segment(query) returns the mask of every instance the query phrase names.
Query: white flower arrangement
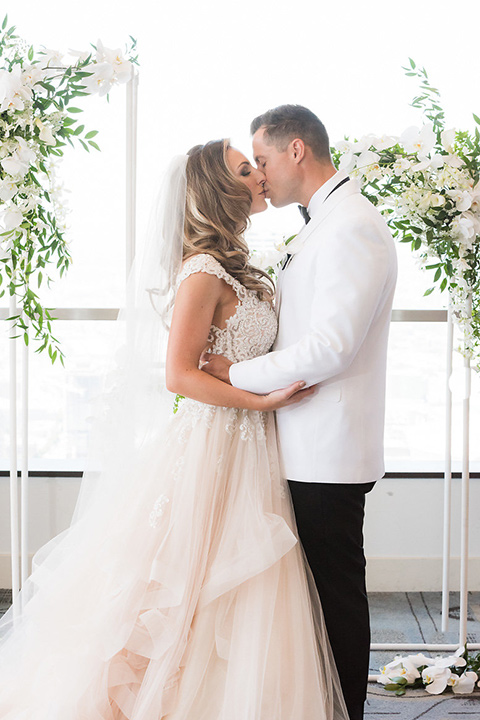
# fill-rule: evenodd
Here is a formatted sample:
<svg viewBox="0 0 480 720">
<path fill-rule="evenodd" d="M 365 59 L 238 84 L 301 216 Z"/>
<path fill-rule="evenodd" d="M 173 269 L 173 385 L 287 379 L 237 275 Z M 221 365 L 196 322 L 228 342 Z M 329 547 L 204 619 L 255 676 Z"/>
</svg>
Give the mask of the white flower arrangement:
<svg viewBox="0 0 480 720">
<path fill-rule="evenodd" d="M 375 204 L 385 217 L 393 233 L 402 242 L 409 242 L 422 268 L 434 271 L 433 285 L 424 294 L 429 295 L 438 283 L 441 292 L 447 290 L 453 310 L 453 319 L 461 331 L 463 344 L 457 349 L 471 359 L 476 370 L 480 370 L 480 135 L 478 126 L 473 133 L 445 128 L 444 113 L 439 103 L 439 91 L 430 85 L 426 71 L 410 60 L 410 67 L 405 68 L 406 74 L 419 79 L 421 94 L 413 99 L 412 106 L 423 110 L 425 121 L 421 127 L 409 127 L 400 137 L 368 135 L 353 141 L 346 139 L 336 144 L 332 151 L 333 158 L 339 168 L 345 170 L 360 181 L 363 193 Z M 473 115 L 476 124 L 480 126 L 480 117 Z"/>
<path fill-rule="evenodd" d="M 53 363 L 58 356 L 63 364 L 63 355 L 57 339 L 52 335 L 52 315 L 42 304 L 38 292 L 43 282 L 50 284 L 54 278 L 49 268 L 55 266 L 61 277 L 70 265 L 71 257 L 65 236 L 67 211 L 62 186 L 56 175 L 57 164 L 67 143 L 73 146 L 77 141 L 85 150 L 100 149 L 94 139 L 98 133 L 94 130 L 87 131 L 77 118 L 82 109 L 72 105 L 72 101 L 92 94 L 107 95 L 115 85 L 126 82 L 131 76 L 133 64 L 138 61 L 134 53 L 136 43 L 133 37 L 125 55 L 120 51 L 105 48 L 99 40 L 91 52 L 70 52 L 70 58 L 57 51 L 44 48 L 36 51 L 15 35 L 15 27 L 7 28 L 8 20 L 5 16 L 0 32 L 0 298 L 6 292 L 17 297 L 20 313 L 9 319 L 23 332 L 25 344 L 29 341 L 28 322 L 39 344 L 37 353 L 47 349 Z M 31 286 L 36 280 L 36 292 Z"/>
<path fill-rule="evenodd" d="M 480 662 L 480 652 L 474 657 L 469 655 L 464 647 L 460 647 L 453 656 L 432 658 L 421 653 L 404 657 L 398 656 L 391 662 L 379 669 L 381 673 L 376 682 L 384 685 L 385 689 L 394 692 L 399 696 L 404 695 L 407 688 L 424 688 L 429 694 L 440 694 L 450 687 L 454 694 L 471 694 L 474 690 L 476 684 L 480 686 L 478 673 Z"/>
</svg>

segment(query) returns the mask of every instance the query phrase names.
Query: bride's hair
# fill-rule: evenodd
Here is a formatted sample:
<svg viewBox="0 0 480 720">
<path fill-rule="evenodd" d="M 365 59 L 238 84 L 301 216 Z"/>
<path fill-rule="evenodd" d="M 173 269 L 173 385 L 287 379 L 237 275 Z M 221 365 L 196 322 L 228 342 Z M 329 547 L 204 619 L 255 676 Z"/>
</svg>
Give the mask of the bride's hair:
<svg viewBox="0 0 480 720">
<path fill-rule="evenodd" d="M 271 300 L 273 296 L 273 283 L 266 273 L 249 264 L 249 250 L 244 237 L 244 233 L 248 226 L 252 196 L 248 187 L 234 176 L 227 163 L 227 151 L 230 146 L 229 140 L 224 139 L 193 147 L 188 153 L 188 160 L 186 170 L 186 201 L 183 252 L 184 259 L 199 253 L 208 253 L 221 263 L 225 270 L 247 288 L 255 291 L 261 299 Z"/>
</svg>

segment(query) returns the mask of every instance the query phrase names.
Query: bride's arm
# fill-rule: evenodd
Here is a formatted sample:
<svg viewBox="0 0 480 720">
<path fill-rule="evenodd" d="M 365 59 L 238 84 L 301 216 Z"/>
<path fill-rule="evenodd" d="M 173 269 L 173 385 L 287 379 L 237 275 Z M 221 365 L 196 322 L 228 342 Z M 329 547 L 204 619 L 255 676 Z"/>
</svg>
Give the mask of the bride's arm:
<svg viewBox="0 0 480 720">
<path fill-rule="evenodd" d="M 211 325 L 215 310 L 221 298 L 223 287 L 223 281 L 214 275 L 200 272 L 191 275 L 182 282 L 177 292 L 168 343 L 166 366 L 166 384 L 169 391 L 209 404 L 227 407 L 235 407 L 267 411 L 298 401 L 310 394 L 312 390 L 300 390 L 304 383 L 296 382 L 286 388 L 267 395 L 258 395 L 235 388 L 199 370 L 200 355 L 207 345 Z"/>
</svg>

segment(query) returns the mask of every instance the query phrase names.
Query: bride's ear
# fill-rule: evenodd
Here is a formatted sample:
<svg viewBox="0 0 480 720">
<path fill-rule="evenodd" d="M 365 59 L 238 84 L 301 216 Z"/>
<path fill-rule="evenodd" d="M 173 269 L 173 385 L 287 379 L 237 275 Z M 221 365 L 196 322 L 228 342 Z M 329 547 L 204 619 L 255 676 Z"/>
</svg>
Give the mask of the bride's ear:
<svg viewBox="0 0 480 720">
<path fill-rule="evenodd" d="M 291 150 L 294 161 L 297 163 L 301 162 L 305 156 L 305 144 L 303 140 L 299 138 L 295 138 L 291 143 Z"/>
</svg>

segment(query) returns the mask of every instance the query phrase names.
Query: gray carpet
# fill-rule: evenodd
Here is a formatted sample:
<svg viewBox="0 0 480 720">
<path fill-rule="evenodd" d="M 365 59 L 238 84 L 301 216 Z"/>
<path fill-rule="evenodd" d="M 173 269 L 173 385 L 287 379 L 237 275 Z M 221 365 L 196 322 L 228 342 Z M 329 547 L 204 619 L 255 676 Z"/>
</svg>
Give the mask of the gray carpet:
<svg viewBox="0 0 480 720">
<path fill-rule="evenodd" d="M 450 629 L 444 636 L 441 632 L 441 593 L 370 593 L 370 602 L 373 642 L 457 643 L 458 637 L 459 611 L 459 594 L 451 593 Z M 452 720 L 480 720 L 480 688 L 471 696 L 455 695 L 450 691 L 435 697 L 422 690 L 407 690 L 406 696 L 398 697 L 387 691 L 378 683 L 370 683 L 365 711 L 365 720 Z M 469 593 L 468 640 L 473 643 L 480 643 L 480 593 Z M 393 659 L 396 652 L 386 651 L 371 652 L 370 665 L 370 674 L 377 674 L 380 667 Z M 0 590 L 0 616 L 11 604 L 11 593 L 7 590 Z"/>
</svg>

